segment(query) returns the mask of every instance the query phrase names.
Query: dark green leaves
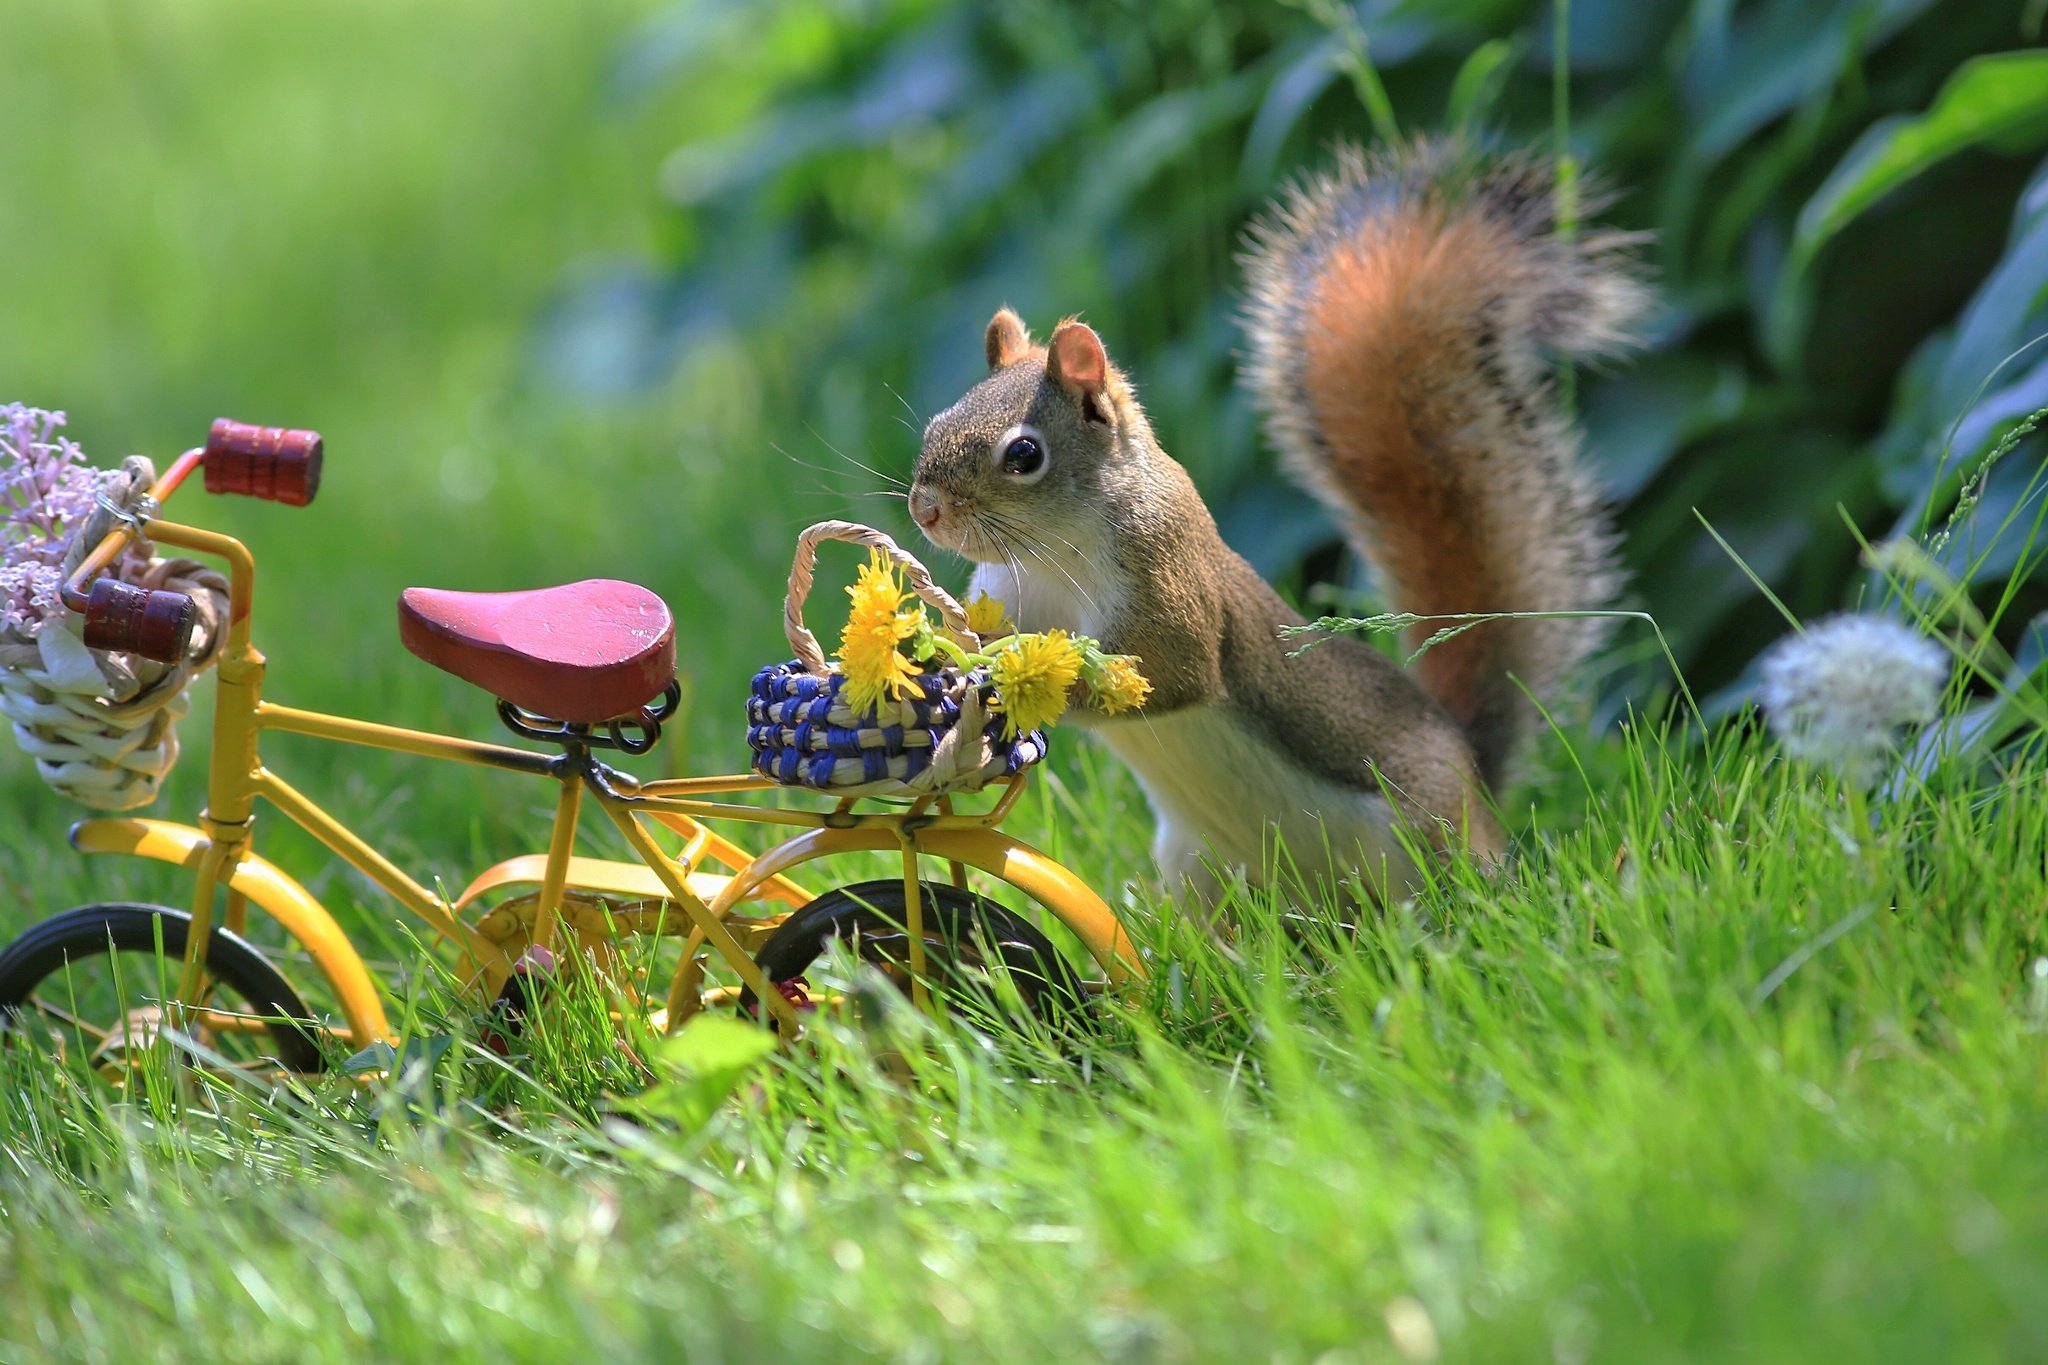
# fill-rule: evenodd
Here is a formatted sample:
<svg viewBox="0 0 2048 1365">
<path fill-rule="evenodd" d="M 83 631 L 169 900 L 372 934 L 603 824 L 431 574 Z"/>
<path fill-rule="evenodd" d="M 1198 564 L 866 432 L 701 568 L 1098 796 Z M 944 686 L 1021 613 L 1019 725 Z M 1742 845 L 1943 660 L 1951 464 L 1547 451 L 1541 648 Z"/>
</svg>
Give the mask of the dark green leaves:
<svg viewBox="0 0 2048 1365">
<path fill-rule="evenodd" d="M 1405 134 L 1457 129 L 1504 144 L 1553 149 L 1555 9 L 1524 0 L 1232 7 L 1179 3 L 1082 9 L 1041 0 L 987 7 L 941 0 L 871 0 L 844 8 L 684 9 L 622 67 L 649 99 L 662 79 L 734 117 L 678 130 L 663 180 L 676 199 L 677 247 L 643 274 L 608 274 L 562 308 L 557 371 L 603 393 L 652 384 L 702 353 L 758 372 L 765 399 L 754 449 L 792 451 L 764 480 L 801 472 L 808 514 L 896 515 L 864 493 L 907 473 L 924 419 L 980 376 L 980 331 L 998 303 L 1014 304 L 1041 333 L 1061 315 L 1083 311 L 1134 378 L 1164 445 L 1192 471 L 1236 546 L 1298 594 L 1306 575 L 1351 579 L 1331 521 L 1281 485 L 1235 377 L 1241 230 L 1288 180 L 1325 162 L 1335 141 L 1371 142 L 1375 125 L 1344 65 L 1363 48 Z M 1616 202 L 1589 219 L 1645 232 L 1665 306 L 1635 362 L 1575 377 L 1595 463 L 1620 507 L 1636 604 L 1658 617 L 1703 692 L 1730 682 L 1779 624 L 1693 516 L 1699 508 L 1800 616 L 1836 609 L 1862 580 L 1842 513 L 1873 536 L 1946 518 L 1971 471 L 2023 415 L 2048 402 L 2048 312 L 2048 189 L 2027 179 L 2048 139 L 2048 52 L 2021 50 L 2015 6 L 1912 0 L 1578 0 L 1569 10 L 1570 152 Z M 2023 529 L 2032 445 L 2020 446 L 1980 508 Z M 1616 686 L 1635 700 L 1669 670 L 1650 660 Z M 1981 564 L 2026 564 L 2009 546 Z"/>
<path fill-rule="evenodd" d="M 1774 351 L 1784 356 L 1798 343 L 1806 275 L 1818 254 L 1841 230 L 1884 197 L 1943 160 L 1975 146 L 1990 146 L 2009 151 L 2037 151 L 2048 144 L 2048 51 L 2027 51 L 1984 57 L 1967 64 L 1950 79 L 1924 115 L 1886 118 L 1868 129 L 1801 211 L 1771 322 Z"/>
</svg>

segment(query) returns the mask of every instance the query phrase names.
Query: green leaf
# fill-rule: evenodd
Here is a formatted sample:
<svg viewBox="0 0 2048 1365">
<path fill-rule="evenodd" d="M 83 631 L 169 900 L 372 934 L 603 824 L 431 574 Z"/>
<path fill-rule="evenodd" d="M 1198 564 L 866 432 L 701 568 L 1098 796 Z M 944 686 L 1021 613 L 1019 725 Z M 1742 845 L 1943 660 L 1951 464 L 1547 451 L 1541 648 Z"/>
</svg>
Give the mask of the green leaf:
<svg viewBox="0 0 2048 1365">
<path fill-rule="evenodd" d="M 403 1053 L 394 1049 L 388 1042 L 380 1040 L 344 1060 L 341 1068 L 344 1075 L 361 1076 L 410 1070 L 415 1064 L 424 1064 L 425 1073 L 431 1074 L 455 1041 L 451 1035 L 443 1034 L 405 1039 Z"/>
<path fill-rule="evenodd" d="M 1894 536 L 1924 531 L 1927 519 L 1952 502 L 1958 488 L 2014 423 L 2048 405 L 2048 163 L 2043 164 L 2020 196 L 2007 251 L 1962 310 L 1952 330 L 1926 341 L 1897 379 L 1894 407 L 1884 434 L 1874 446 L 1885 494 L 1903 508 Z"/>
<path fill-rule="evenodd" d="M 2032 341 L 2041 329 L 2037 320 L 2048 301 L 2048 165 L 2044 165 L 2021 195 L 2007 251 L 1957 320 L 1954 342 L 1944 358 L 1932 396 L 1934 425 L 1944 429 L 1954 423 L 1987 381 L 2001 382 L 2006 376 L 1995 376 L 2002 362 Z M 2042 353 L 2033 350 L 2021 357 L 2030 362 Z M 1957 448 L 1957 456 L 1977 449 L 1975 445 Z"/>
<path fill-rule="evenodd" d="M 441 1111 L 442 1098 L 435 1081 L 440 1063 L 456 1041 L 452 1035 L 440 1034 L 405 1039 L 401 1050 L 380 1039 L 344 1060 L 341 1074 L 353 1077 L 384 1077 L 385 1085 L 369 1106 L 371 1119 L 419 1119 Z"/>
<path fill-rule="evenodd" d="M 1298 56 L 1290 48 L 1277 75 L 1270 83 L 1245 138 L 1240 173 L 1241 183 L 1250 189 L 1263 189 L 1276 178 L 1281 151 L 1289 136 L 1337 77 L 1336 54 L 1340 46 L 1336 35 L 1325 34 L 1311 44 L 1302 46 Z"/>
<path fill-rule="evenodd" d="M 2014 654 L 2013 666 L 2003 684 L 2010 693 L 2031 686 L 2048 695 L 2048 611 L 2035 615 L 2023 631 L 2019 645 Z"/>
<path fill-rule="evenodd" d="M 699 1076 L 717 1074 L 733 1070 L 747 1071 L 775 1050 L 774 1034 L 758 1025 L 712 1015 L 698 1015 L 677 1033 L 663 1040 L 658 1050 L 660 1059 L 684 1073 Z"/>
<path fill-rule="evenodd" d="M 1216 511 L 1226 542 L 1267 576 L 1279 576 L 1310 552 L 1339 538 L 1340 532 L 1323 505 L 1291 483 L 1269 475 L 1249 482 Z"/>
<path fill-rule="evenodd" d="M 1995 583 L 2006 579 L 2023 563 L 2039 555 L 2041 548 L 2041 506 L 2045 471 L 2022 458 L 2002 459 L 1971 486 L 1954 526 L 1935 539 L 1937 561 L 1955 578 L 1966 583 Z M 2007 433 L 2009 440 L 2022 429 Z"/>
<path fill-rule="evenodd" d="M 676 1074 L 639 1094 L 616 1103 L 618 1109 L 670 1122 L 689 1132 L 702 1127 L 776 1049 L 775 1036 L 762 1026 L 712 1015 L 699 1015 L 659 1045 L 657 1058 Z"/>
<path fill-rule="evenodd" d="M 345 1059 L 341 1067 L 342 1074 L 350 1076 L 372 1075 L 389 1070 L 395 1065 L 397 1053 L 387 1041 L 379 1040 Z"/>
<path fill-rule="evenodd" d="M 1588 448 L 1599 469 L 1602 486 L 1610 497 L 1625 501 L 1641 492 L 1686 445 L 1708 432 L 1736 420 L 1748 399 L 1748 385 L 1741 366 L 1725 359 L 1717 361 L 1689 351 L 1673 350 L 1646 356 L 1626 371 L 1588 389 L 1582 413 L 1588 436 Z"/>
<path fill-rule="evenodd" d="M 2041 725 L 2044 704 L 2048 704 L 2048 612 L 2033 617 L 2024 630 L 2010 667 L 2005 671 L 1998 696 L 1952 713 L 1920 734 L 1904 756 L 1901 769 L 1923 781 L 1930 779 L 1944 762 L 1980 762 L 2016 735 Z"/>
<path fill-rule="evenodd" d="M 1524 46 L 1520 40 L 1494 39 L 1477 47 L 1459 68 L 1448 99 L 1447 120 L 1455 130 L 1462 132 L 1490 114 L 1515 63 L 1521 55 Z"/>
<path fill-rule="evenodd" d="M 1096 235 L 1133 201 L 1143 199 L 1161 173 L 1187 159 L 1198 142 L 1240 115 L 1254 103 L 1265 82 L 1264 66 L 1239 73 L 1229 80 L 1213 86 L 1172 91 L 1154 98 L 1121 120 L 1066 213 L 1066 230 L 1084 241 Z"/>
<path fill-rule="evenodd" d="M 1772 121 L 1805 104 L 1828 98 L 1842 70 L 1857 54 L 1874 49 L 1929 6 L 1931 0 L 1842 0 L 1818 5 L 1812 0 L 1774 0 L 1742 7 L 1742 15 L 1730 22 L 1730 5 L 1704 6 L 1684 77 L 1687 100 L 1699 119 L 1687 157 L 1701 167 L 1718 161 Z"/>
<path fill-rule="evenodd" d="M 1947 158 L 1977 145 L 2023 139 L 2031 146 L 2048 139 L 2048 51 L 2025 51 L 1981 57 L 1966 64 L 1947 81 L 1925 114 L 1884 119 L 1867 130 L 1801 212 L 1788 261 L 1779 279 L 1767 336 L 1781 364 L 1794 354 L 1804 332 L 1808 302 L 1807 274 L 1824 245 L 1882 198 Z"/>
</svg>

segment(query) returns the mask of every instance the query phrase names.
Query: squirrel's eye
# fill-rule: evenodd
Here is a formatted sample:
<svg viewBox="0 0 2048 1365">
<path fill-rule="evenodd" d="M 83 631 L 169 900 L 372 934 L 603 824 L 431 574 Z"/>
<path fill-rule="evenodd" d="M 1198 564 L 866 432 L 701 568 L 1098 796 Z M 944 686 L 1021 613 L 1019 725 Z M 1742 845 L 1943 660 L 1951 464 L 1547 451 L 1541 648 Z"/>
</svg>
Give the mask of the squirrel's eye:
<svg viewBox="0 0 2048 1365">
<path fill-rule="evenodd" d="M 1034 427 L 1022 424 L 1010 428 L 990 446 L 991 457 L 999 473 L 1005 478 L 1020 484 L 1033 484 L 1044 475 L 1050 464 L 1049 456 L 1042 436 Z"/>
<path fill-rule="evenodd" d="M 1006 474 L 1027 478 L 1038 474 L 1044 467 L 1046 460 L 1044 451 L 1039 441 L 1031 435 L 1020 435 L 1010 440 L 1003 448 L 1000 460 L 1001 469 Z"/>
</svg>

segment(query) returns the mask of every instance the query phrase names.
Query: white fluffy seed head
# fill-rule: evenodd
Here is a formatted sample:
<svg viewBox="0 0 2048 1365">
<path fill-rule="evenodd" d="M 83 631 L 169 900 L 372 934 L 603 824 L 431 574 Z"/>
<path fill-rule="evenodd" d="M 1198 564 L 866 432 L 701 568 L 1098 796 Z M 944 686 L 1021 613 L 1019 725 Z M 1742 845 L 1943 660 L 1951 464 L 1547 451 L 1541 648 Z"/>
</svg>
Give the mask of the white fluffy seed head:
<svg viewBox="0 0 2048 1365">
<path fill-rule="evenodd" d="M 1892 747 L 1901 728 L 1926 724 L 1936 717 L 1950 669 L 1949 655 L 1941 646 L 1896 621 L 1844 613 L 1827 618 L 1776 644 L 1763 658 L 1760 700 L 1775 733 L 1791 756 L 1832 765 L 1853 781 L 1867 783 L 1876 776 L 1878 762 Z"/>
</svg>

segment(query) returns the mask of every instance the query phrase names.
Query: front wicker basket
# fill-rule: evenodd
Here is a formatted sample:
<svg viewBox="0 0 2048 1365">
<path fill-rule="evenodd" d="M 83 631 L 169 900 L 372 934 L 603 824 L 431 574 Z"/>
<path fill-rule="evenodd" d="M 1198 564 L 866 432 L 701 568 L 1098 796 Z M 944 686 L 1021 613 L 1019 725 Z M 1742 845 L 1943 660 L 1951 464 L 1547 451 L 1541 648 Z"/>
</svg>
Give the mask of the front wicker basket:
<svg viewBox="0 0 2048 1365">
<path fill-rule="evenodd" d="M 153 802 L 179 754 L 176 723 L 188 710 L 187 691 L 193 679 L 211 665 L 221 645 L 229 609 L 229 581 L 220 572 L 190 559 L 154 557 L 146 539 L 136 540 L 122 580 L 150 590 L 175 590 L 191 597 L 199 618 L 188 655 L 172 665 L 87 647 L 70 618 L 49 618 L 33 636 L 19 629 L 0 630 L 0 714 L 44 781 L 55 791 L 88 806 L 106 810 L 132 809 Z M 152 462 L 132 455 L 110 476 L 97 509 L 73 538 L 61 566 L 67 577 L 119 519 L 136 515 L 156 477 Z"/>
<path fill-rule="evenodd" d="M 912 592 L 939 612 L 946 635 L 969 650 L 979 647 L 958 601 L 933 582 L 923 565 L 882 532 L 854 523 L 831 521 L 810 526 L 799 536 L 785 603 L 785 631 L 797 658 L 765 667 L 755 674 L 748 706 L 748 738 L 755 770 L 777 782 L 846 796 L 924 796 L 972 790 L 1021 771 L 1045 756 L 1047 740 L 1040 730 L 1005 739 L 1002 718 L 992 711 L 986 669 L 930 668 L 916 679 L 920 694 L 883 703 L 877 710 L 857 715 L 842 695 L 845 678 L 826 661 L 815 637 L 802 622 L 802 609 L 812 582 L 817 543 L 827 540 L 848 541 L 880 550 L 902 569 Z"/>
</svg>

